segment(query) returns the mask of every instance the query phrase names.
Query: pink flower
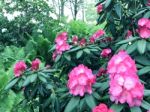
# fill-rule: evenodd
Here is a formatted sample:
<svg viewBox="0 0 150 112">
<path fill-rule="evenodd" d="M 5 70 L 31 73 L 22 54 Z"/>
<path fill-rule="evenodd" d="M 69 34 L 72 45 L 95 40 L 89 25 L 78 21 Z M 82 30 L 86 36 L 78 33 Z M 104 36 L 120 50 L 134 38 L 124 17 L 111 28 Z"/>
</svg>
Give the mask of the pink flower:
<svg viewBox="0 0 150 112">
<path fill-rule="evenodd" d="M 65 42 L 59 43 L 61 44 L 56 44 L 56 50 L 58 54 L 62 54 L 62 52 L 63 52 L 70 49 L 70 45 L 64 41 Z"/>
<path fill-rule="evenodd" d="M 146 18 L 141 18 L 138 22 L 138 26 L 139 26 L 138 30 L 137 30 L 141 38 L 150 38 L 150 19 Z"/>
<path fill-rule="evenodd" d="M 100 68 L 97 75 L 98 76 L 100 77 L 101 76 L 104 74 L 106 74 L 107 70 L 103 68 Z"/>
<path fill-rule="evenodd" d="M 139 18 L 138 24 L 140 26 L 142 27 L 147 25 L 146 24 L 150 21 L 149 20 L 148 18 L 142 18 L 140 20 Z"/>
<path fill-rule="evenodd" d="M 128 103 L 130 107 L 135 106 L 140 106 L 143 98 L 144 91 L 144 87 L 140 82 L 136 74 L 131 74 L 125 73 L 123 74 L 114 74 L 113 76 L 109 76 L 111 77 L 110 80 L 110 89 L 109 87 L 110 98 L 111 100 L 116 102 L 116 103 L 120 102 L 121 104 L 126 103 Z"/>
<path fill-rule="evenodd" d="M 114 55 L 108 63 L 108 65 L 107 69 L 109 74 L 119 73 L 117 74 L 122 73 L 126 73 L 124 72 L 132 73 L 136 73 L 137 71 L 135 63 L 134 59 L 133 61 L 132 59 L 127 53 L 126 51 L 120 51 L 118 54 Z"/>
<path fill-rule="evenodd" d="M 103 49 L 101 53 L 101 56 L 104 57 L 108 57 L 111 53 L 111 49 L 107 48 L 108 49 Z"/>
<path fill-rule="evenodd" d="M 149 110 L 146 112 L 150 112 L 150 110 Z"/>
<path fill-rule="evenodd" d="M 150 29 L 149 29 L 145 27 L 142 27 L 138 29 L 138 32 L 141 38 L 150 38 Z"/>
<path fill-rule="evenodd" d="M 73 44 L 75 44 L 75 46 L 78 42 L 78 36 L 74 36 L 72 39 Z"/>
<path fill-rule="evenodd" d="M 90 37 L 90 43 L 92 43 L 92 45 L 95 41 L 94 37 Z"/>
<path fill-rule="evenodd" d="M 87 39 L 83 38 L 81 39 L 79 44 L 81 45 L 79 46 L 85 46 L 86 42 L 86 40 Z"/>
<path fill-rule="evenodd" d="M 27 67 L 24 61 L 21 61 L 17 62 L 14 66 L 14 73 L 15 77 L 19 77 L 21 74 L 22 76 L 22 74 L 27 68 Z"/>
<path fill-rule="evenodd" d="M 64 32 L 60 34 L 56 37 L 55 41 L 56 43 L 56 51 L 53 55 L 54 58 L 56 54 L 62 54 L 62 52 L 63 52 L 70 49 L 70 46 L 67 42 L 67 34 L 68 33 Z"/>
<path fill-rule="evenodd" d="M 56 37 L 55 42 L 57 43 L 61 43 L 62 41 L 66 41 L 67 39 L 67 32 L 63 32 L 61 33 Z"/>
<path fill-rule="evenodd" d="M 97 7 L 97 13 L 98 13 L 102 12 L 103 8 L 103 5 L 101 4 L 100 3 Z"/>
<path fill-rule="evenodd" d="M 130 39 L 128 38 L 132 37 L 132 32 L 129 30 L 128 30 L 126 35 L 126 39 Z"/>
<path fill-rule="evenodd" d="M 69 78 L 67 86 L 68 86 L 70 94 L 73 94 L 74 96 L 81 95 L 79 96 L 84 96 L 85 93 L 87 93 L 91 94 L 92 92 L 92 86 L 95 82 L 96 77 L 92 74 L 92 70 L 82 64 L 80 64 L 80 65 L 74 68 L 73 69 L 69 74 Z"/>
<path fill-rule="evenodd" d="M 93 43 L 94 43 L 96 39 L 97 39 L 105 34 L 105 31 L 101 29 L 97 31 L 90 37 L 90 42 Z"/>
<path fill-rule="evenodd" d="M 40 60 L 36 58 L 34 61 L 32 61 L 31 69 L 34 70 L 38 70 L 39 68 L 39 66 L 41 62 Z"/>
<path fill-rule="evenodd" d="M 110 75 L 110 84 L 109 82 L 110 87 L 109 89 L 110 99 L 116 103 L 128 103 L 130 107 L 135 106 L 140 106 L 143 98 L 144 91 L 144 87 L 141 83 L 138 77 L 137 72 L 136 66 L 135 63 L 129 55 L 124 51 L 120 51 L 118 54 L 114 55 L 108 63 L 108 67 L 107 68 L 108 72 Z"/>
<path fill-rule="evenodd" d="M 115 112 L 113 110 L 108 108 L 106 104 L 100 103 L 102 104 L 100 104 L 92 109 L 92 112 Z"/>
<path fill-rule="evenodd" d="M 52 55 L 53 62 L 55 60 L 57 56 L 57 52 L 55 50 Z"/>
</svg>

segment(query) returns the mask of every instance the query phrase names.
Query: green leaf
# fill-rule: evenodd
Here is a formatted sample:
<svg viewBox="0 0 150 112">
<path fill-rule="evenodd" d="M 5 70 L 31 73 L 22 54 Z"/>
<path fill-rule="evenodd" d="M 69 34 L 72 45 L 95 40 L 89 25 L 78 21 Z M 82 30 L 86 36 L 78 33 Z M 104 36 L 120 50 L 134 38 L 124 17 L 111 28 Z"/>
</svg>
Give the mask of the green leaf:
<svg viewBox="0 0 150 112">
<path fill-rule="evenodd" d="M 134 43 L 128 46 L 126 52 L 127 50 L 128 54 L 130 54 L 136 50 L 137 46 L 137 42 L 134 42 Z"/>
<path fill-rule="evenodd" d="M 119 42 L 115 44 L 117 44 L 117 45 L 126 43 L 134 41 L 140 38 L 138 37 L 133 37 Z"/>
<path fill-rule="evenodd" d="M 8 84 L 5 88 L 5 90 L 7 90 L 11 88 L 16 84 L 19 79 L 20 78 L 16 78 L 14 79 L 8 83 Z"/>
<path fill-rule="evenodd" d="M 25 80 L 22 86 L 24 87 L 30 84 L 30 77 L 28 76 Z"/>
<path fill-rule="evenodd" d="M 147 110 L 150 110 L 150 104 L 147 102 L 143 100 L 142 105 L 141 103 L 141 107 L 142 107 Z"/>
<path fill-rule="evenodd" d="M 55 58 L 55 62 L 58 62 L 60 60 L 61 56 L 62 55 L 57 55 L 56 60 Z"/>
<path fill-rule="evenodd" d="M 85 98 L 87 104 L 91 109 L 96 106 L 96 104 L 93 96 L 88 94 L 87 95 L 86 93 Z"/>
<path fill-rule="evenodd" d="M 68 104 L 67 105 L 64 112 L 71 112 L 79 105 L 80 97 L 72 97 Z"/>
<path fill-rule="evenodd" d="M 121 20 L 121 17 L 122 9 L 120 4 L 117 4 L 114 6 L 116 13 Z"/>
<path fill-rule="evenodd" d="M 37 78 L 37 74 L 34 74 L 30 76 L 30 80 L 31 82 L 35 82 Z"/>
<path fill-rule="evenodd" d="M 147 66 L 143 68 L 138 71 L 138 75 L 142 75 L 147 73 L 150 72 L 150 66 Z"/>
<path fill-rule="evenodd" d="M 129 111 L 134 112 L 142 112 L 140 108 L 141 107 L 133 107 L 129 109 L 131 110 Z"/>
<path fill-rule="evenodd" d="M 143 40 L 139 40 L 137 43 L 137 47 L 140 54 L 144 54 L 146 49 L 146 40 L 142 39 Z"/>
<path fill-rule="evenodd" d="M 45 77 L 39 75 L 38 77 L 40 81 L 41 80 L 43 83 L 47 83 L 47 81 Z"/>
<path fill-rule="evenodd" d="M 77 52 L 76 57 L 78 59 L 82 56 L 83 52 L 82 50 L 81 50 Z"/>
<path fill-rule="evenodd" d="M 150 64 L 150 59 L 147 57 L 143 55 L 140 56 L 140 55 L 136 56 L 134 58 L 136 61 L 137 62 L 143 65 L 145 65 L 149 66 Z"/>
<path fill-rule="evenodd" d="M 132 17 L 134 18 L 138 16 L 143 13 L 146 13 L 144 12 L 148 9 L 143 9 L 145 10 L 140 11 Z"/>
<path fill-rule="evenodd" d="M 150 90 L 146 90 L 145 88 L 144 92 L 144 96 L 150 96 Z"/>
<path fill-rule="evenodd" d="M 121 110 L 122 110 L 124 106 L 122 105 L 117 104 L 113 104 L 111 107 L 111 109 L 112 109 L 116 112 L 121 112 Z"/>
<path fill-rule="evenodd" d="M 65 52 L 67 53 L 74 52 L 81 49 L 81 47 L 79 46 L 77 47 L 72 48 L 69 50 Z"/>
<path fill-rule="evenodd" d="M 149 11 L 144 14 L 144 18 L 150 18 L 150 11 Z"/>
<path fill-rule="evenodd" d="M 71 56 L 69 54 L 65 54 L 64 57 L 69 61 L 71 61 Z"/>
<path fill-rule="evenodd" d="M 90 54 L 90 50 L 86 48 L 83 50 L 83 51 L 88 54 Z"/>
<path fill-rule="evenodd" d="M 106 8 L 111 4 L 112 0 L 106 0 L 104 8 L 105 7 Z"/>
</svg>

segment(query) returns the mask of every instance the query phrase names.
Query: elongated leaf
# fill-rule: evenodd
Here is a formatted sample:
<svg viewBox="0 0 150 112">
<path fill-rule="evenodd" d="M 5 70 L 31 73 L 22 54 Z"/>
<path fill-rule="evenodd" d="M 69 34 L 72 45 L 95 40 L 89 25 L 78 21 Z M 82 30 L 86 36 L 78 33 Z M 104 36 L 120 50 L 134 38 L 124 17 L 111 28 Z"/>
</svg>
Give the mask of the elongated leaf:
<svg viewBox="0 0 150 112">
<path fill-rule="evenodd" d="M 69 53 L 77 51 L 81 49 L 81 47 L 79 46 L 77 47 L 72 48 L 69 50 L 65 52 L 68 53 Z"/>
<path fill-rule="evenodd" d="M 120 4 L 117 4 L 114 6 L 116 13 L 121 20 L 121 14 L 122 16 L 121 12 L 122 14 L 122 9 Z"/>
<path fill-rule="evenodd" d="M 37 74 L 34 74 L 30 76 L 30 80 L 31 82 L 35 82 L 37 78 Z"/>
<path fill-rule="evenodd" d="M 30 77 L 28 76 L 25 80 L 22 86 L 24 87 L 30 84 L 31 80 L 30 82 Z"/>
<path fill-rule="evenodd" d="M 111 107 L 111 109 L 112 109 L 116 112 L 121 112 L 121 110 L 122 110 L 124 106 L 122 105 L 117 104 L 113 104 Z"/>
<path fill-rule="evenodd" d="M 150 110 L 150 104 L 147 102 L 143 100 L 141 107 L 142 107 L 147 110 Z"/>
<path fill-rule="evenodd" d="M 138 39 L 140 37 L 132 37 L 134 38 L 129 38 L 129 39 L 118 42 L 117 45 L 126 43 L 134 41 Z"/>
<path fill-rule="evenodd" d="M 91 109 L 96 106 L 96 104 L 93 96 L 92 95 L 88 95 L 88 93 L 85 97 L 86 102 L 87 104 Z"/>
<path fill-rule="evenodd" d="M 150 66 L 147 66 L 143 68 L 138 71 L 138 75 L 142 75 L 147 73 L 150 72 Z"/>
<path fill-rule="evenodd" d="M 19 79 L 20 78 L 16 78 L 14 79 L 10 82 L 8 84 L 5 88 L 5 90 L 7 90 L 11 88 L 16 84 Z"/>
<path fill-rule="evenodd" d="M 105 4 L 105 8 L 107 8 L 110 4 L 112 1 L 113 0 L 106 0 Z"/>
<path fill-rule="evenodd" d="M 72 97 L 68 104 L 67 105 L 64 112 L 72 112 L 77 106 L 78 105 L 79 105 L 80 98 L 78 97 Z"/>
<path fill-rule="evenodd" d="M 140 54 L 144 54 L 144 53 L 146 49 L 146 40 L 142 39 L 143 40 L 139 40 L 137 43 L 137 47 Z"/>
<path fill-rule="evenodd" d="M 76 57 L 78 59 L 82 56 L 83 52 L 82 50 L 81 50 L 77 52 Z"/>
<path fill-rule="evenodd" d="M 140 108 L 141 107 L 133 107 L 129 109 L 131 110 L 129 111 L 134 112 L 142 112 Z"/>
<path fill-rule="evenodd" d="M 129 45 L 126 51 L 129 53 L 127 54 L 130 54 L 136 50 L 137 48 L 137 42 L 132 43 L 134 44 Z"/>
<path fill-rule="evenodd" d="M 67 54 L 65 54 L 64 57 L 69 61 L 71 61 L 71 56 Z"/>
<path fill-rule="evenodd" d="M 147 9 L 143 9 L 145 10 L 140 11 L 135 15 L 132 17 L 134 18 L 145 12 Z"/>
<path fill-rule="evenodd" d="M 83 50 L 83 51 L 88 54 L 90 54 L 90 50 L 86 48 Z"/>
<path fill-rule="evenodd" d="M 144 92 L 144 96 L 150 96 L 150 90 L 146 90 L 145 88 Z"/>
</svg>

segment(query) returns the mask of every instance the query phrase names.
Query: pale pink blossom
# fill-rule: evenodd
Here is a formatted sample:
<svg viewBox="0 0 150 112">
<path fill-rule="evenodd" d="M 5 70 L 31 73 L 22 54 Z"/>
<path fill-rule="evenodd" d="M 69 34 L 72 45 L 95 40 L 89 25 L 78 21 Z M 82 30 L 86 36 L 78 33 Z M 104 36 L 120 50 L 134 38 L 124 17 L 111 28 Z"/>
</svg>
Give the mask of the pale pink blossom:
<svg viewBox="0 0 150 112">
<path fill-rule="evenodd" d="M 101 56 L 104 57 L 109 57 L 111 53 L 111 49 L 107 48 L 105 49 L 103 49 L 101 53 Z"/>
<path fill-rule="evenodd" d="M 144 27 L 142 26 L 146 26 L 146 25 L 149 21 L 149 19 L 147 18 L 142 18 L 138 20 L 138 25 Z"/>
<path fill-rule="evenodd" d="M 144 91 L 144 87 L 141 83 L 138 77 L 137 73 L 137 69 L 135 63 L 129 55 L 124 51 L 120 51 L 118 54 L 114 55 L 108 63 L 108 67 L 107 68 L 108 72 L 110 75 L 110 79 L 109 86 L 110 84 L 109 92 L 111 101 L 115 101 L 115 103 L 128 103 L 130 107 L 136 106 L 140 106 L 143 99 Z"/>
<path fill-rule="evenodd" d="M 102 103 L 92 109 L 92 112 L 116 112 L 114 111 L 113 110 L 108 108 L 106 104 Z"/>
<path fill-rule="evenodd" d="M 150 0 L 147 0 L 147 6 L 150 6 Z"/>
<path fill-rule="evenodd" d="M 103 8 L 103 5 L 101 4 L 100 3 L 97 7 L 97 13 L 98 13 L 102 12 Z"/>
<path fill-rule="evenodd" d="M 56 43 L 61 43 L 63 41 L 67 41 L 67 34 L 68 36 L 67 32 L 63 32 L 59 34 L 58 34 L 55 40 Z"/>
<path fill-rule="evenodd" d="M 70 94 L 73 94 L 74 96 L 81 95 L 79 96 L 84 96 L 85 93 L 91 94 L 92 92 L 92 86 L 95 82 L 96 77 L 92 74 L 92 70 L 82 64 L 80 64 L 80 65 L 74 68 L 73 69 L 69 74 L 69 78 L 67 86 L 68 86 Z"/>
<path fill-rule="evenodd" d="M 39 68 L 39 66 L 41 62 L 37 57 L 33 62 L 32 60 L 31 69 L 34 70 L 38 70 Z"/>
<path fill-rule="evenodd" d="M 23 72 L 27 69 L 27 67 L 24 61 L 18 61 L 14 66 L 14 73 L 15 77 L 17 77 L 21 76 Z"/>
<path fill-rule="evenodd" d="M 150 112 L 150 110 L 149 110 L 146 112 Z"/>
<path fill-rule="evenodd" d="M 111 76 L 110 83 L 110 89 L 109 87 L 110 98 L 111 100 L 116 102 L 117 103 L 122 103 L 120 104 L 127 103 L 128 103 L 130 107 L 135 106 L 140 106 L 143 98 L 144 91 L 144 87 L 140 82 L 136 74 L 130 74 L 127 73 L 123 74 L 115 74 L 112 78 Z"/>
<path fill-rule="evenodd" d="M 114 55 L 108 63 L 108 65 L 107 69 L 109 74 L 119 73 L 117 74 L 122 73 L 126 73 L 124 72 L 132 73 L 136 73 L 137 71 L 136 64 L 135 66 L 135 61 L 133 60 L 132 59 L 127 53 L 127 52 L 122 50 L 122 52 L 121 50 L 118 54 Z"/>
</svg>

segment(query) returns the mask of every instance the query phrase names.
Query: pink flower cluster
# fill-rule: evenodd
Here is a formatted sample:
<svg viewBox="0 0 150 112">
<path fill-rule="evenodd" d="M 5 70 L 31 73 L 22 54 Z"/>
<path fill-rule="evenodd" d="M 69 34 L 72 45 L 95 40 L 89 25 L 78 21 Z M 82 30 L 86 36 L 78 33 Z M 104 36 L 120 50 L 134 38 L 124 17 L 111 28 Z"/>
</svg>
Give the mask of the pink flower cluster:
<svg viewBox="0 0 150 112">
<path fill-rule="evenodd" d="M 58 54 L 62 54 L 62 52 L 70 49 L 70 46 L 67 42 L 67 34 L 68 33 L 65 32 L 61 33 L 57 36 L 55 40 L 56 44 L 56 51 Z"/>
<path fill-rule="evenodd" d="M 92 109 L 92 112 L 116 112 L 113 110 L 108 108 L 106 104 L 100 103 L 102 104 L 100 104 Z"/>
<path fill-rule="evenodd" d="M 141 18 L 138 22 L 138 28 L 137 32 L 138 32 L 141 38 L 150 38 L 150 19 L 146 18 Z"/>
<path fill-rule="evenodd" d="M 150 6 L 150 0 L 147 1 L 147 6 Z"/>
<path fill-rule="evenodd" d="M 123 104 L 124 103 L 128 103 L 130 107 L 135 106 L 140 106 L 143 98 L 144 91 L 144 87 L 141 83 L 136 73 L 137 73 L 137 71 L 135 63 L 129 55 L 124 51 L 120 51 L 118 54 L 114 55 L 108 63 L 108 69 L 107 67 L 108 72 L 110 75 L 110 86 L 109 90 L 110 98 L 111 100 L 116 102 L 117 103 L 119 102 Z"/>
<path fill-rule="evenodd" d="M 41 62 L 37 57 L 36 59 L 32 61 L 31 68 L 33 70 L 38 70 L 39 68 L 39 66 Z"/>
<path fill-rule="evenodd" d="M 18 61 L 14 66 L 14 73 L 15 77 L 18 77 L 22 75 L 23 73 L 27 68 L 27 66 L 24 61 L 20 60 L 22 61 Z M 37 70 L 39 69 L 39 66 L 41 62 L 40 60 L 36 58 L 36 59 L 32 61 L 31 70 L 34 70 L 32 71 Z"/>
<path fill-rule="evenodd" d="M 73 68 L 73 69 L 69 74 L 69 78 L 67 86 L 68 86 L 70 94 L 73 94 L 74 96 L 81 95 L 79 96 L 84 96 L 85 93 L 87 93 L 91 94 L 92 92 L 92 86 L 95 82 L 96 78 L 92 73 L 92 70 L 82 64 L 78 65 L 77 67 Z"/>
<path fill-rule="evenodd" d="M 97 39 L 105 34 L 105 31 L 101 29 L 99 30 L 93 34 L 90 38 L 90 42 L 93 43 L 94 43 L 96 39 Z"/>
<path fill-rule="evenodd" d="M 105 58 L 110 56 L 111 52 L 111 49 L 107 48 L 105 49 L 103 49 L 101 53 L 101 56 Z"/>
<path fill-rule="evenodd" d="M 27 67 L 24 61 L 21 61 L 17 62 L 14 66 L 14 73 L 15 77 L 19 77 L 27 68 Z"/>
<path fill-rule="evenodd" d="M 97 12 L 99 15 L 100 11 L 101 13 L 103 9 L 103 5 L 101 4 L 100 3 L 97 7 Z"/>
</svg>

